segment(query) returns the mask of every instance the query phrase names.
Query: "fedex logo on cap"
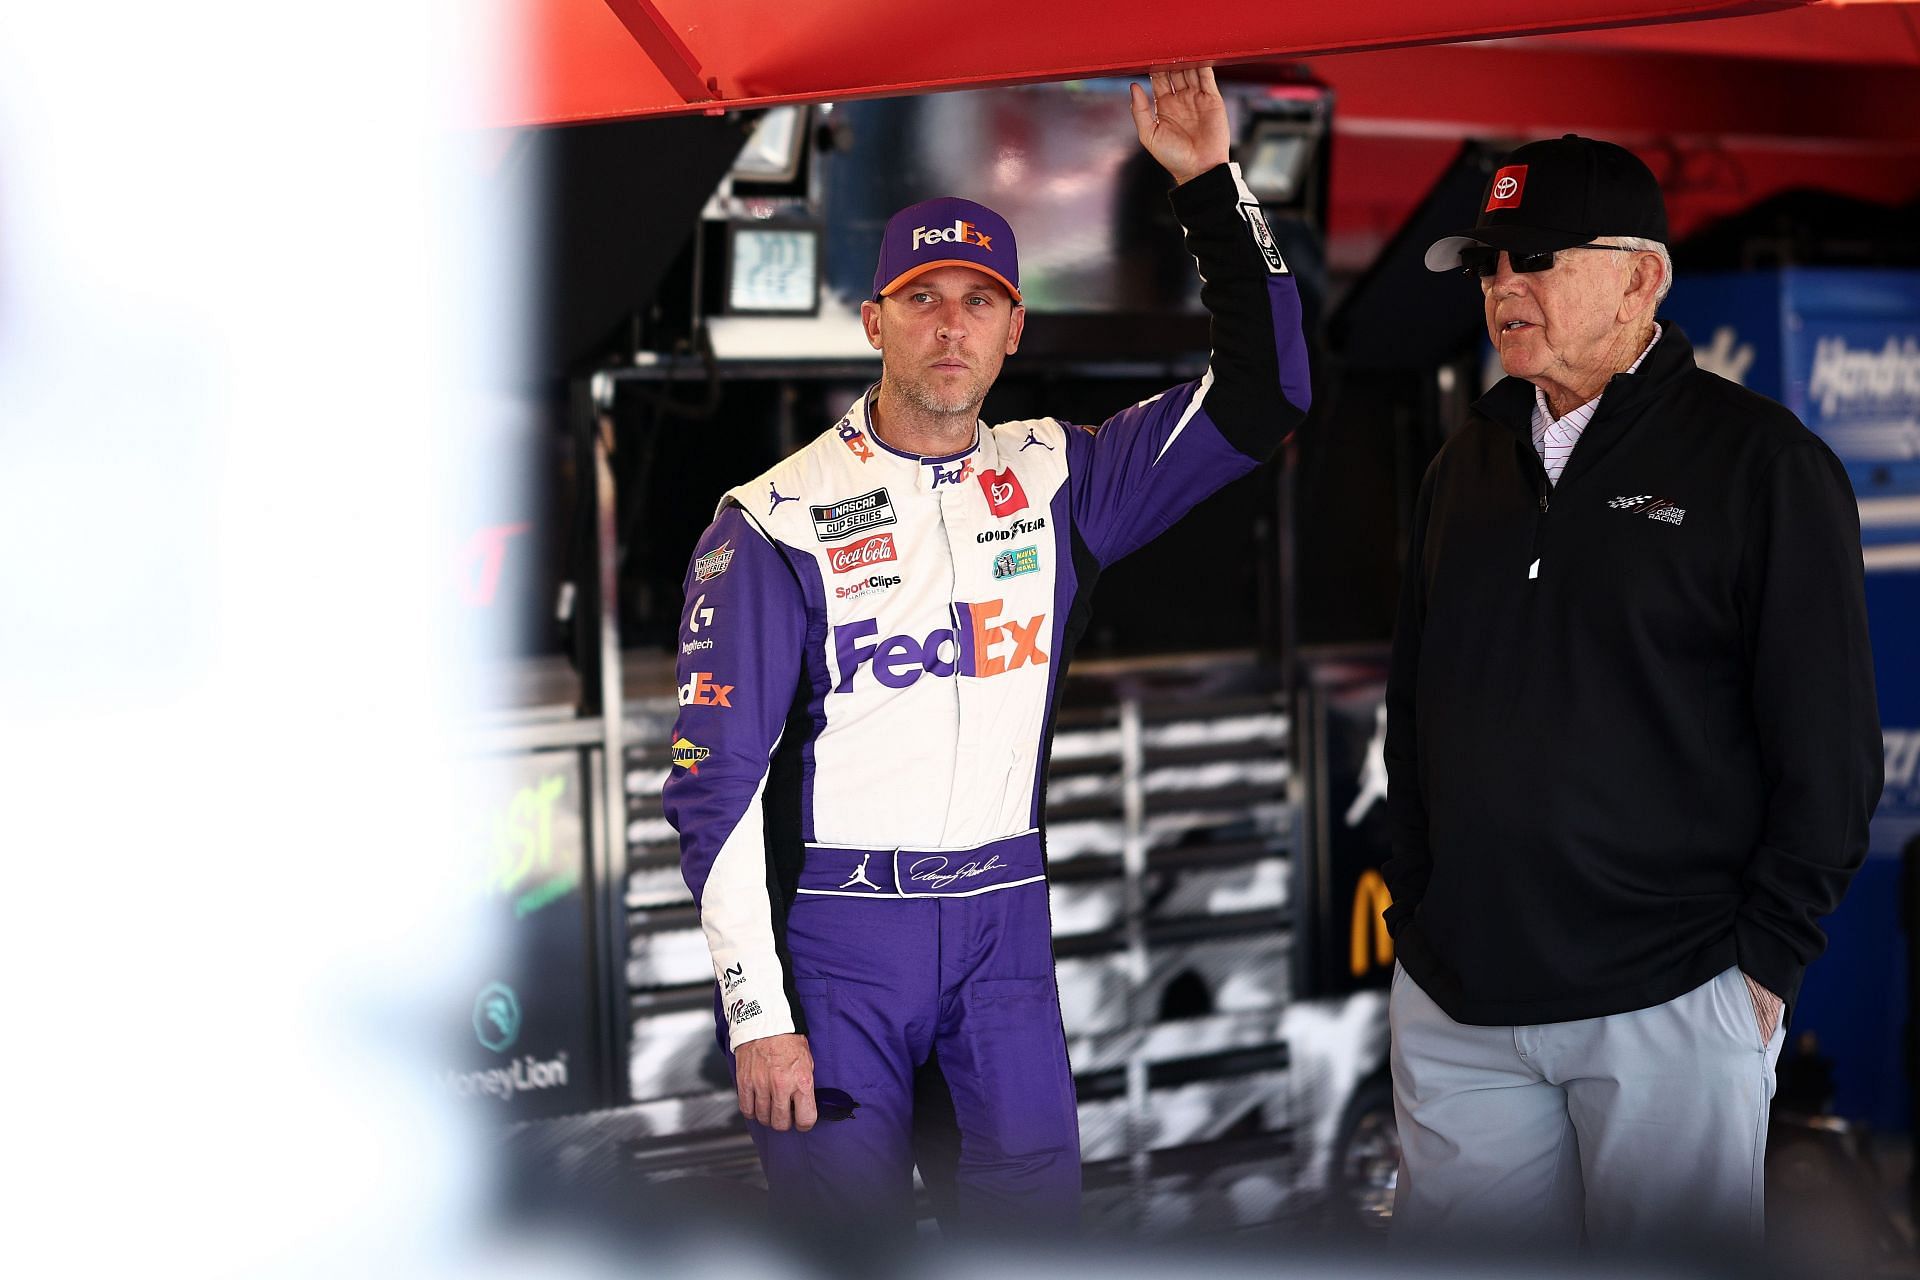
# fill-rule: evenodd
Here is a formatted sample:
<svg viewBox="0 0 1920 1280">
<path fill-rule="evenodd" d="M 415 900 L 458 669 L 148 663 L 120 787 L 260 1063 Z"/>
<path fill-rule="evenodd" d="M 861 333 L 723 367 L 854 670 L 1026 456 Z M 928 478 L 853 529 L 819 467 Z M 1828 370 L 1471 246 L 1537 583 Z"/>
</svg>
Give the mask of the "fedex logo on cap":
<svg viewBox="0 0 1920 1280">
<path fill-rule="evenodd" d="M 1502 167 L 1496 173 L 1490 189 L 1489 201 L 1484 212 L 1519 207 L 1523 196 L 1528 166 L 1523 164 Z"/>
<path fill-rule="evenodd" d="M 964 220 L 958 220 L 950 227 L 916 227 L 912 233 L 911 248 L 917 252 L 922 246 L 939 243 L 972 244 L 987 252 L 992 252 L 991 241 L 992 237 L 980 230 L 974 223 Z"/>
</svg>

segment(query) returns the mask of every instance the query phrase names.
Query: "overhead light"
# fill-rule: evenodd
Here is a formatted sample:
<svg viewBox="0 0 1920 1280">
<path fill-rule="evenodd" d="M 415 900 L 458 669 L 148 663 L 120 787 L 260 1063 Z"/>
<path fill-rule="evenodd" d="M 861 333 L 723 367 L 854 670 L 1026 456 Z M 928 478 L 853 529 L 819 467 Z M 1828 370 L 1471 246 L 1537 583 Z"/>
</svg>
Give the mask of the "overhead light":
<svg viewBox="0 0 1920 1280">
<path fill-rule="evenodd" d="M 766 183 L 792 183 L 798 175 L 803 158 L 807 109 L 803 106 L 781 106 L 768 109 L 757 124 L 731 170 L 731 175 L 735 180 Z"/>
</svg>

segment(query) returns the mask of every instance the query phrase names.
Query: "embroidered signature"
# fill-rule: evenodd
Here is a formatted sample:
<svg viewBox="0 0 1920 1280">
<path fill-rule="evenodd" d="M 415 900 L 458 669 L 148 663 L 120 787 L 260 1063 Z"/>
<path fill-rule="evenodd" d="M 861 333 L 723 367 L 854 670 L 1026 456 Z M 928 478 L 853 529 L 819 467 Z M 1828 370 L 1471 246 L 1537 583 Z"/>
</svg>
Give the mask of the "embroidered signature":
<svg viewBox="0 0 1920 1280">
<path fill-rule="evenodd" d="M 908 879 L 929 883 L 939 888 L 944 888 L 960 880 L 977 876 L 996 870 L 1007 869 L 994 854 L 983 863 L 968 862 L 951 872 L 947 871 L 948 859 L 944 857 L 932 857 L 919 859 L 909 868 Z"/>
</svg>

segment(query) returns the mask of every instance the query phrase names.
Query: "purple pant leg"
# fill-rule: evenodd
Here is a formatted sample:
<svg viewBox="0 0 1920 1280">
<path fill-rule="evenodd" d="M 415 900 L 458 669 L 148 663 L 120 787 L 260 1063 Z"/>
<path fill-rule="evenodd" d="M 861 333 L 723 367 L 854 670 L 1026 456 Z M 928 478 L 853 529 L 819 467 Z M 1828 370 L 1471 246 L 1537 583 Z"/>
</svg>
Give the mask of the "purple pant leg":
<svg viewBox="0 0 1920 1280">
<path fill-rule="evenodd" d="M 1054 980 L 1046 886 L 1035 884 L 974 897 L 942 899 L 943 1017 L 936 1043 L 939 1064 L 952 1097 L 960 1138 L 956 1175 L 960 1224 L 973 1230 L 1001 1230 L 1014 1225 L 1042 1231 L 1073 1232 L 1079 1225 L 1081 1182 L 1077 1107 Z"/>
<path fill-rule="evenodd" d="M 914 1067 L 930 1050 L 937 999 L 937 903 L 801 897 L 789 913 L 788 936 L 798 997 L 805 1016 L 817 1087 L 841 1090 L 858 1104 L 851 1119 L 819 1122 L 810 1132 L 778 1131 L 748 1122 L 768 1180 L 771 1204 L 777 1218 L 823 1230 L 855 1222 L 872 1229 L 912 1229 L 912 1128 Z"/>
</svg>

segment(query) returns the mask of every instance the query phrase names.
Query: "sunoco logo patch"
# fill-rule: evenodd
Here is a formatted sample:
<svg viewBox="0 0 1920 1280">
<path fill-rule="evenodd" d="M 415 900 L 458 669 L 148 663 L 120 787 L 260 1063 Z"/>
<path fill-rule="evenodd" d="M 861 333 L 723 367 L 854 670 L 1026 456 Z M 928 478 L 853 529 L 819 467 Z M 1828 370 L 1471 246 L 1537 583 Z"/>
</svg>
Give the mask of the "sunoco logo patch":
<svg viewBox="0 0 1920 1280">
<path fill-rule="evenodd" d="M 674 767 L 687 768 L 692 775 L 699 775 L 699 765 L 710 757 L 710 749 L 694 744 L 683 736 L 671 743 L 671 760 Z"/>
<path fill-rule="evenodd" d="M 897 523 L 887 490 L 880 488 L 866 494 L 825 505 L 810 506 L 810 511 L 819 539 L 824 542 L 835 541 L 865 530 Z"/>
</svg>

